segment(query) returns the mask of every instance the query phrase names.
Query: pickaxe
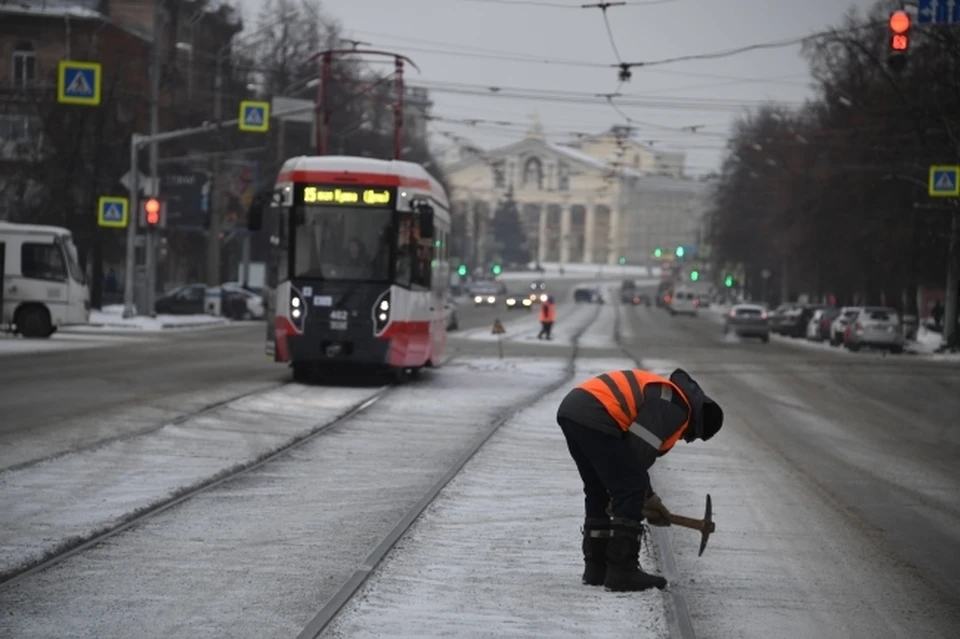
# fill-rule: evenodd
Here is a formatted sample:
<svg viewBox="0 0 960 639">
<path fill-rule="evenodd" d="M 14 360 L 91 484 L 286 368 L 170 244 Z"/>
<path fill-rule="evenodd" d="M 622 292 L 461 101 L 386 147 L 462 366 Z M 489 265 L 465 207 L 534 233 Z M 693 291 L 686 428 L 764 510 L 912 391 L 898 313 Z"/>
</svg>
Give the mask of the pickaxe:
<svg viewBox="0 0 960 639">
<path fill-rule="evenodd" d="M 698 556 L 702 556 L 704 551 L 709 537 L 715 530 L 715 524 L 712 519 L 712 503 L 710 495 L 706 495 L 706 505 L 704 518 L 702 520 L 685 517 L 671 513 L 667 519 L 671 524 L 698 530 L 702 533 L 702 537 Z M 660 514 L 658 511 L 645 509 L 643 513 L 646 518 L 660 518 Z"/>
</svg>

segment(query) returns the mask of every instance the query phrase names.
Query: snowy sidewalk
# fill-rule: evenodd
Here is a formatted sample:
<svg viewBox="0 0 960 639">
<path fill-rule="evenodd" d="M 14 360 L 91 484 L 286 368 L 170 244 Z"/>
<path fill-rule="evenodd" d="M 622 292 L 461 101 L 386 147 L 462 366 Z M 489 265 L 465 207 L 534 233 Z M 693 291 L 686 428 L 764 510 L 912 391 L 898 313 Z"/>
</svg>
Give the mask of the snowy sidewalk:
<svg viewBox="0 0 960 639">
<path fill-rule="evenodd" d="M 633 365 L 627 360 L 580 360 L 574 381 L 512 417 L 443 491 L 408 532 L 324 634 L 335 637 L 637 637 L 668 637 L 663 592 L 617 594 L 580 584 L 582 565 L 580 528 L 583 520 L 583 498 L 579 476 L 555 420 L 556 408 L 567 391 L 585 377 Z M 656 565 L 649 549 L 645 549 L 641 564 L 652 569 Z"/>
<path fill-rule="evenodd" d="M 85 328 L 154 331 L 174 329 L 183 329 L 216 326 L 227 324 L 229 320 L 223 317 L 200 314 L 196 315 L 167 315 L 161 314 L 154 317 L 138 316 L 127 318 L 122 317 L 123 306 L 111 305 L 99 310 L 91 311 L 88 325 L 71 328 L 75 331 L 81 331 Z"/>
</svg>

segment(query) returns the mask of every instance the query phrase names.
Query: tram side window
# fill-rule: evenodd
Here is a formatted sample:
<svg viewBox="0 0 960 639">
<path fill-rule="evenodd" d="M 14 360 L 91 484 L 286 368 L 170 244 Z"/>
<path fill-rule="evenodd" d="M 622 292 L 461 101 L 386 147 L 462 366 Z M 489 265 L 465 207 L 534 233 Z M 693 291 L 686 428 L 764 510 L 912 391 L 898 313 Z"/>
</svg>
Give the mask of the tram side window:
<svg viewBox="0 0 960 639">
<path fill-rule="evenodd" d="M 412 270 L 412 264 L 410 242 L 411 214 L 402 212 L 398 214 L 398 225 L 396 243 L 395 280 L 397 284 L 404 286 L 410 286 Z"/>
<path fill-rule="evenodd" d="M 21 247 L 21 270 L 23 277 L 27 278 L 54 281 L 63 281 L 67 279 L 67 271 L 62 252 L 59 247 L 53 244 L 24 243 Z"/>
<path fill-rule="evenodd" d="M 421 237 L 419 225 L 416 220 L 411 226 L 411 238 L 410 243 L 413 266 L 411 276 L 411 281 L 412 285 L 419 287 L 429 288 L 431 283 L 431 262 L 433 255 L 433 239 Z"/>
</svg>

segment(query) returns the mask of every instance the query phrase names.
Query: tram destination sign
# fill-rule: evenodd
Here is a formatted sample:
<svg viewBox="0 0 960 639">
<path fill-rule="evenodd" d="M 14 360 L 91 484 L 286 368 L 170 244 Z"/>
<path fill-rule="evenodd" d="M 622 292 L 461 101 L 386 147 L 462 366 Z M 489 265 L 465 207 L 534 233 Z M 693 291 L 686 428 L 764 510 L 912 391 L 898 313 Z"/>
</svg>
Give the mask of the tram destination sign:
<svg viewBox="0 0 960 639">
<path fill-rule="evenodd" d="M 304 204 L 357 207 L 386 208 L 390 207 L 394 204 L 396 189 L 389 188 L 318 185 L 303 185 L 297 191 L 297 203 Z"/>
</svg>

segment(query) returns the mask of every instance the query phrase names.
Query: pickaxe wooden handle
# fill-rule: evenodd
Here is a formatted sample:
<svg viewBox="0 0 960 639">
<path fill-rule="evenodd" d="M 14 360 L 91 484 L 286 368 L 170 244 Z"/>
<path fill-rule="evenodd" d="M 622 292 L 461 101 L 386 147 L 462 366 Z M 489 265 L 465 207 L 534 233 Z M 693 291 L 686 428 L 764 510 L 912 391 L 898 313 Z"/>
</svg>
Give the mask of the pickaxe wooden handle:
<svg viewBox="0 0 960 639">
<path fill-rule="evenodd" d="M 704 519 L 696 519 L 673 514 L 671 513 L 667 519 L 672 524 L 697 530 L 702 533 L 702 537 L 698 556 L 702 555 L 704 551 L 709 537 L 716 529 L 715 524 L 712 519 L 712 502 L 709 493 L 706 497 L 706 505 Z M 651 518 L 655 519 L 660 517 L 660 512 L 645 509 L 643 513 L 646 518 Z"/>
</svg>

